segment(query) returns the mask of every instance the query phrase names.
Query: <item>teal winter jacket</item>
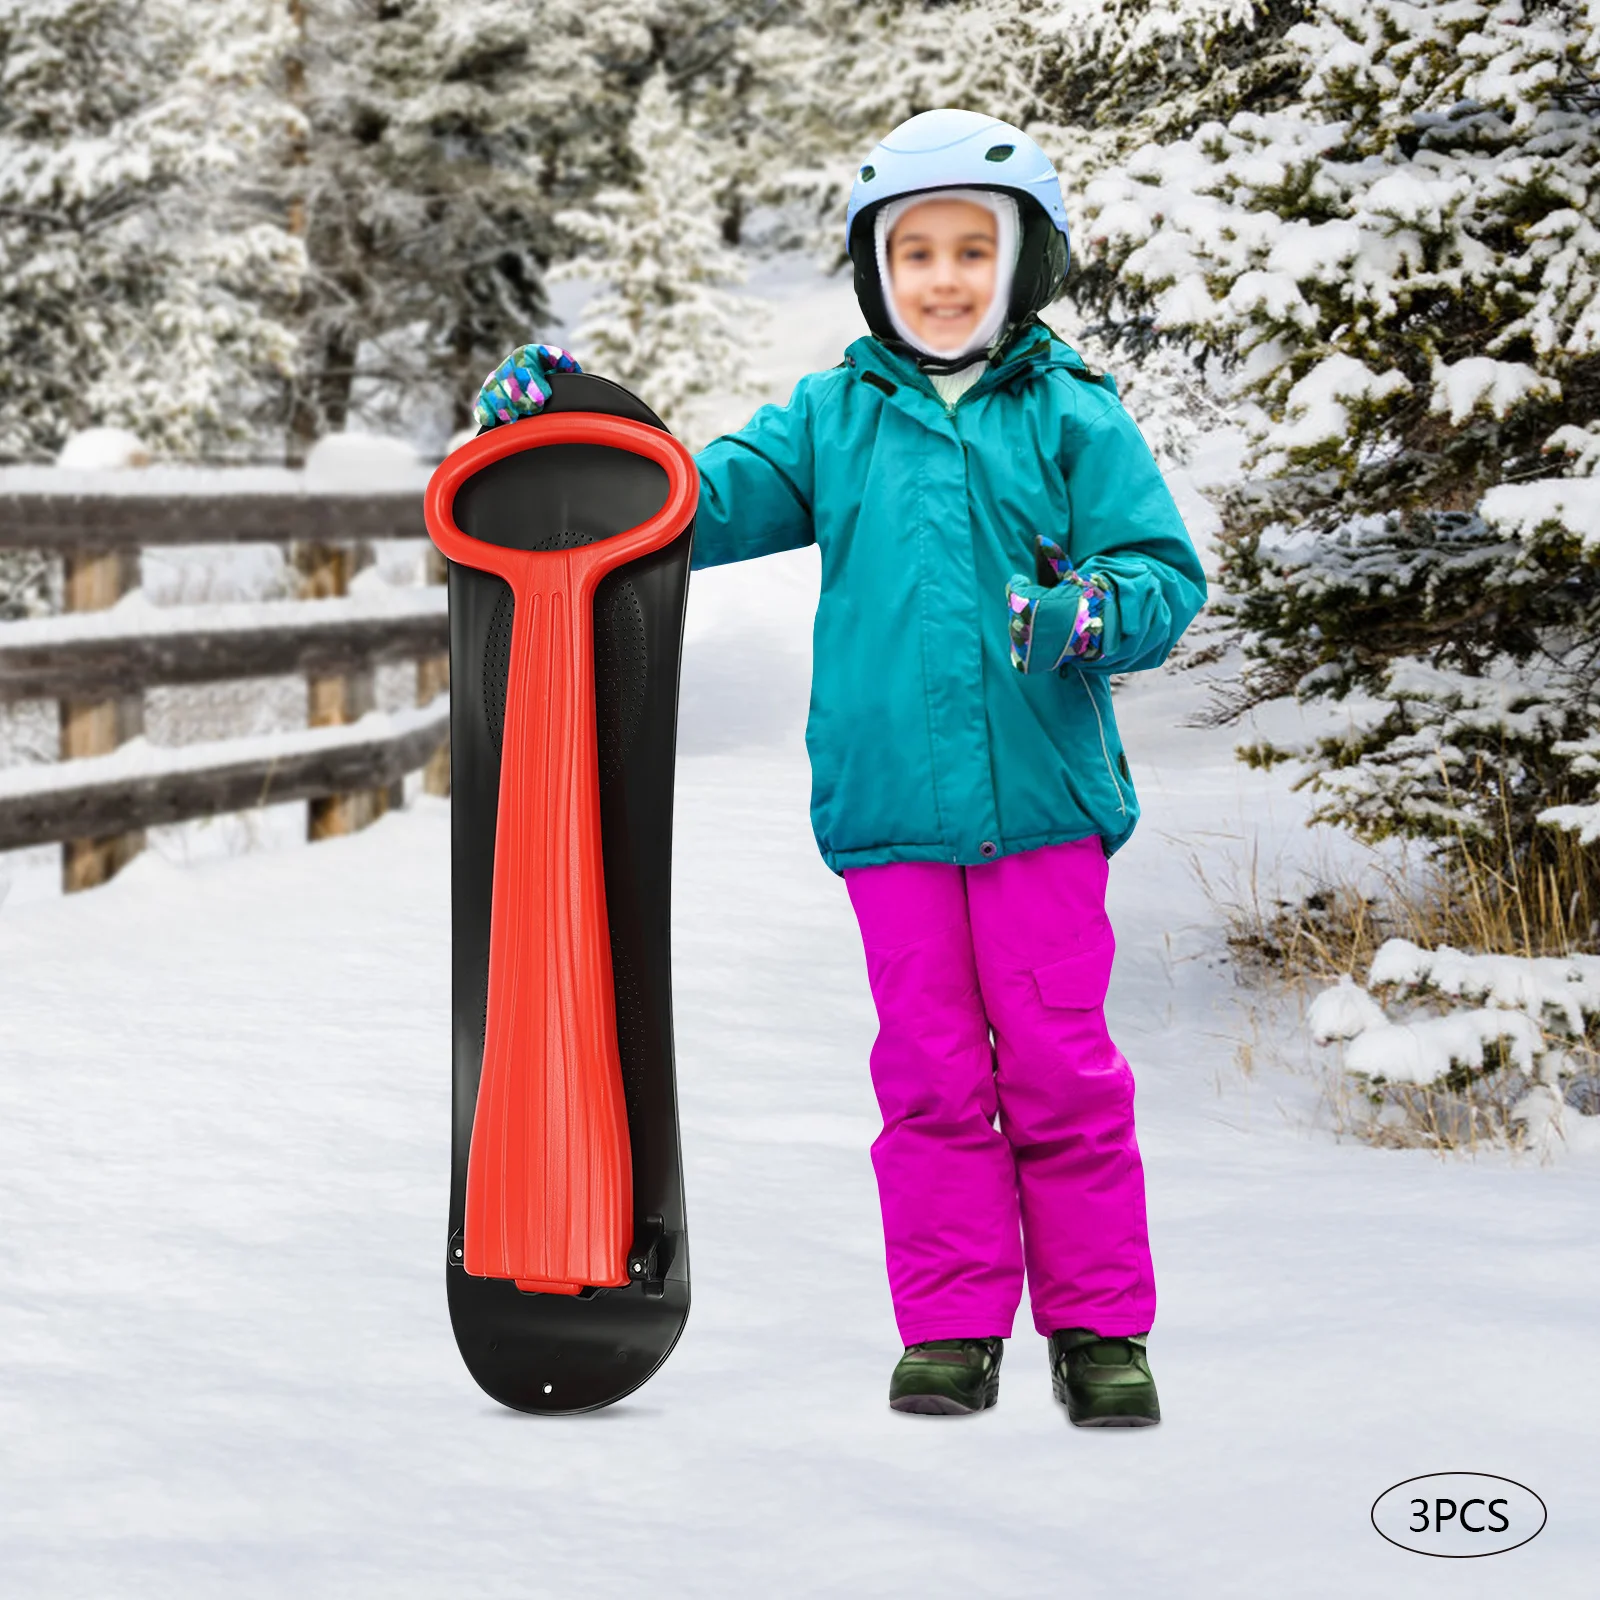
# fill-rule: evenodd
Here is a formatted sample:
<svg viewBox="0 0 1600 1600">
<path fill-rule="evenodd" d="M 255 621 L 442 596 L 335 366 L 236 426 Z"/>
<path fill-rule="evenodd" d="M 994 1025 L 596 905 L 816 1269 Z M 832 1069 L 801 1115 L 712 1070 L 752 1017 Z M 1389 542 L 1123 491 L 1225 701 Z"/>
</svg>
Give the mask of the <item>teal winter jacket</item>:
<svg viewBox="0 0 1600 1600">
<path fill-rule="evenodd" d="M 764 406 L 741 431 L 715 439 L 696 457 L 702 484 L 693 555 L 699 568 L 817 543 L 822 561 L 807 742 L 813 770 L 812 820 L 820 850 L 832 870 L 913 859 L 975 865 L 1009 854 L 1098 834 L 1109 856 L 1133 833 L 1139 809 L 1113 714 L 1109 676 L 1161 664 L 1207 597 L 1202 567 L 1151 453 L 1108 379 L 1094 376 L 1075 352 L 1038 325 L 949 408 L 915 366 L 870 336 L 852 343 L 841 366 L 802 378 L 786 406 Z M 1057 540 L 1079 571 L 1110 579 L 1101 657 L 1026 676 L 1011 666 L 1006 584 L 1013 572 L 1033 572 L 1036 534 Z"/>
</svg>

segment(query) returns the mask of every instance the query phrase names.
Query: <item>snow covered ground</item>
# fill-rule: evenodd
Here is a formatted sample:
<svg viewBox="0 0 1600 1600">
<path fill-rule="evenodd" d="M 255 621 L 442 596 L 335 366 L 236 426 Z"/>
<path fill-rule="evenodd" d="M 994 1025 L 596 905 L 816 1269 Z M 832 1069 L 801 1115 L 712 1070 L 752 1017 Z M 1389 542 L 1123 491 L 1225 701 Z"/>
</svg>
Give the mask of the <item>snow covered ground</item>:
<svg viewBox="0 0 1600 1600">
<path fill-rule="evenodd" d="M 1204 686 L 1170 670 L 1130 682 L 1118 707 L 1146 817 L 1111 871 L 1119 956 L 1109 1003 L 1113 1031 L 1135 1068 L 1161 1306 L 1150 1349 L 1167 1420 L 1152 1431 L 1076 1432 L 1051 1401 L 1042 1343 L 1020 1315 L 995 1411 L 973 1420 L 905 1418 L 884 1404 L 895 1341 L 867 1148 L 877 1128 L 865 1063 L 875 1024 L 844 886 L 821 865 L 809 834 L 803 728 L 813 553 L 696 576 L 685 673 L 675 865 L 676 1008 L 695 1302 L 683 1341 L 661 1373 L 627 1402 L 587 1418 L 540 1420 L 502 1410 L 476 1391 L 453 1349 L 442 1288 L 448 1142 L 447 806 L 424 798 L 352 839 L 177 864 L 147 853 L 109 887 L 69 899 L 13 898 L 0 920 L 0 1594 L 35 1597 L 681 1596 L 1089 1597 L 1589 1595 L 1600 1549 L 1595 1377 L 1597 1162 L 1376 1151 L 1320 1131 L 1310 1080 L 1237 1062 L 1251 1028 L 1190 857 L 1292 865 L 1319 849 L 1283 776 L 1247 772 L 1229 754 L 1237 734 L 1184 727 Z M 1436 1562 L 1387 1545 L 1367 1522 L 1376 1495 L 1412 1474 L 1469 1469 L 1520 1479 L 1548 1501 L 1549 1527 L 1529 1546 L 1487 1561 Z M 846 319 L 839 288 L 767 290 L 819 343 Z"/>
</svg>

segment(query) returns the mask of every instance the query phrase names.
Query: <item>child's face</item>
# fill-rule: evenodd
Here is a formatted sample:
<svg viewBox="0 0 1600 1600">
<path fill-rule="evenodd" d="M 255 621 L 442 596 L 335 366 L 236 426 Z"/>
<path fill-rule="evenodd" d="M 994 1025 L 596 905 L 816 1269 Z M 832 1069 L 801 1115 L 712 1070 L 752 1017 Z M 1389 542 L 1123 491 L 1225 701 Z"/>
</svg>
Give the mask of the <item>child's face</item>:
<svg viewBox="0 0 1600 1600">
<path fill-rule="evenodd" d="M 924 344 L 936 349 L 959 350 L 967 341 L 989 308 L 996 282 L 997 242 L 995 217 L 987 208 L 965 200 L 928 200 L 909 209 L 897 222 L 890 235 L 887 249 L 895 305 L 906 324 Z"/>
</svg>

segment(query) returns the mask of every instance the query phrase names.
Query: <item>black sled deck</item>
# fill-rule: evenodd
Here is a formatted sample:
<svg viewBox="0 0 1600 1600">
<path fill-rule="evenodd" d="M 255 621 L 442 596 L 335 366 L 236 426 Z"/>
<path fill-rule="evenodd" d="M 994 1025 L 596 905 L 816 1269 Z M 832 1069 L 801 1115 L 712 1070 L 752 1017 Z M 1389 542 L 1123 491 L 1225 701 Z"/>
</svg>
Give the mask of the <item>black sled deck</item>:
<svg viewBox="0 0 1600 1600">
<path fill-rule="evenodd" d="M 568 1414 L 608 1406 L 642 1385 L 665 1361 L 685 1326 L 689 1305 L 689 1270 L 675 1083 L 670 956 L 671 836 L 679 669 L 693 527 L 692 513 L 671 542 L 601 577 L 594 599 L 593 672 L 604 898 L 631 1179 L 632 1226 L 623 1284 L 571 1293 L 527 1292 L 509 1277 L 473 1276 L 465 1269 L 469 1163 L 486 1041 L 497 825 L 514 610 L 511 585 L 491 573 L 452 560 L 449 572 L 451 707 L 453 989 L 453 1128 L 447 1283 L 450 1318 L 461 1355 L 474 1379 L 495 1401 L 526 1412 Z M 567 550 L 632 530 L 663 508 L 667 477 L 660 465 L 624 450 L 579 441 L 523 450 L 479 468 L 454 491 L 453 514 L 461 532 L 489 544 L 531 551 Z M 554 374 L 551 399 L 537 420 L 574 413 L 620 418 L 666 432 L 659 419 L 626 389 L 594 375 Z"/>
</svg>

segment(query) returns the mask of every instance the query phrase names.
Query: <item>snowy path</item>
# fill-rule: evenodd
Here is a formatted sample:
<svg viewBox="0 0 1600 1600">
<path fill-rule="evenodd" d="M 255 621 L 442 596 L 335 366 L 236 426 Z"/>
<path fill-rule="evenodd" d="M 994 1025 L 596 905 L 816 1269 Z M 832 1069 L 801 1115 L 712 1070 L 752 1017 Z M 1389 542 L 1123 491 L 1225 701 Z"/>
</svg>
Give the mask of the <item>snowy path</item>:
<svg viewBox="0 0 1600 1600">
<path fill-rule="evenodd" d="M 874 1024 L 846 895 L 816 857 L 805 818 L 803 627 L 791 620 L 811 569 L 798 557 L 700 580 L 686 694 L 676 875 L 677 1018 L 695 1292 L 686 1336 L 661 1374 L 631 1400 L 594 1417 L 541 1421 L 500 1410 L 475 1390 L 455 1354 L 445 1314 L 441 1263 L 447 1153 L 446 809 L 428 801 L 351 840 L 175 868 L 146 857 L 107 890 L 0 912 L 0 1422 L 6 1442 L 0 1524 L 0 1593 L 32 1597 L 578 1596 L 1403 1596 L 1591 1593 L 1597 1556 L 1595 1168 L 1376 1152 L 1305 1132 L 1299 1079 L 1236 1072 L 1232 983 L 1186 857 L 1227 835 L 1295 836 L 1299 804 L 1228 760 L 1228 736 L 1175 729 L 1189 692 L 1164 674 L 1130 687 L 1122 713 L 1147 816 L 1111 877 L 1121 953 L 1110 1000 L 1114 1030 L 1135 1066 L 1162 1308 L 1151 1348 L 1168 1421 L 1148 1433 L 1075 1433 L 1050 1400 L 1042 1343 L 1019 1317 L 997 1411 L 967 1423 L 901 1417 L 883 1404 L 894 1341 L 867 1147 L 876 1127 L 864 1063 Z M 1549 1501 L 1550 1527 L 1532 1545 L 1495 1561 L 1438 1563 L 1391 1548 L 1366 1523 L 1373 1497 L 1411 1474 L 1466 1467 L 1520 1478 Z"/>
</svg>

